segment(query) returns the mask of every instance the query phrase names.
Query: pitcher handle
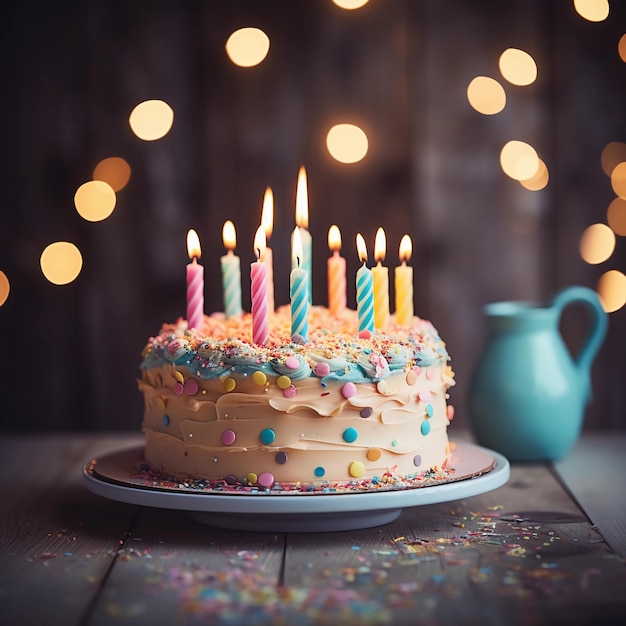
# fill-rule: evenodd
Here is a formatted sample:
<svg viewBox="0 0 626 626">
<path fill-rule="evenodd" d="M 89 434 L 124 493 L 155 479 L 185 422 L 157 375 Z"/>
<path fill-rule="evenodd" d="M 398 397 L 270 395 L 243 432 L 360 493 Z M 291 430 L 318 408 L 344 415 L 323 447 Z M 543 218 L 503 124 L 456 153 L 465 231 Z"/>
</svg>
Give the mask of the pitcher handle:
<svg viewBox="0 0 626 626">
<path fill-rule="evenodd" d="M 580 286 L 574 286 L 563 289 L 552 299 L 552 305 L 558 312 L 559 319 L 565 307 L 571 304 L 578 303 L 582 304 L 591 315 L 590 325 L 587 336 L 574 360 L 579 370 L 587 374 L 587 398 L 590 399 L 590 386 L 588 377 L 593 360 L 603 341 L 608 327 L 608 316 L 603 308 L 596 292 L 591 289 Z"/>
</svg>

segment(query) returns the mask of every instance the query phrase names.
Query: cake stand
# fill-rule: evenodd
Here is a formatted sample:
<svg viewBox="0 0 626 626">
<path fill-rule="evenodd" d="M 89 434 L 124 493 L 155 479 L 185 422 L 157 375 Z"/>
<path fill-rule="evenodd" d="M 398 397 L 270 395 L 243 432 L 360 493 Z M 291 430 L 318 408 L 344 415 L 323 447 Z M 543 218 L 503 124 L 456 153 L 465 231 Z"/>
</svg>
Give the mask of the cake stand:
<svg viewBox="0 0 626 626">
<path fill-rule="evenodd" d="M 493 490 L 506 483 L 510 474 L 510 466 L 507 458 L 494 451 L 468 442 L 457 442 L 450 465 L 456 470 L 450 477 L 428 486 L 361 492 L 336 493 L 288 491 L 280 492 L 257 490 L 242 492 L 200 491 L 179 483 L 155 483 L 137 471 L 143 460 L 144 446 L 113 452 L 92 460 L 83 467 L 84 485 L 93 493 L 114 500 L 137 505 L 188 511 L 196 521 L 215 527 L 249 531 L 276 532 L 329 532 L 373 527 L 389 523 L 397 519 L 405 508 L 445 502 L 473 496 Z"/>
</svg>

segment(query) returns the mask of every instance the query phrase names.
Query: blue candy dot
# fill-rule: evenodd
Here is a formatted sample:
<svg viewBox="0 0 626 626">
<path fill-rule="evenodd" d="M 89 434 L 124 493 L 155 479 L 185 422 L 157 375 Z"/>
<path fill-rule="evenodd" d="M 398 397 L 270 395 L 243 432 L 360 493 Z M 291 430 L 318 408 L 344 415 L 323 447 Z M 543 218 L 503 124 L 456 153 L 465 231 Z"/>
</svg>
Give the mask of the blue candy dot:
<svg viewBox="0 0 626 626">
<path fill-rule="evenodd" d="M 349 443 L 353 442 L 357 439 L 358 435 L 358 434 L 357 430 L 351 427 L 346 429 L 343 433 L 343 440 Z"/>
<path fill-rule="evenodd" d="M 430 431 L 431 427 L 429 422 L 428 421 L 424 421 L 421 425 L 421 433 L 424 435 L 428 435 Z"/>
<path fill-rule="evenodd" d="M 434 412 L 432 405 L 430 403 L 426 405 L 426 412 L 428 416 L 428 417 L 432 417 Z"/>
<path fill-rule="evenodd" d="M 262 443 L 268 445 L 272 443 L 275 439 L 276 435 L 274 430 L 270 428 L 267 428 L 260 432 L 260 439 Z"/>
<path fill-rule="evenodd" d="M 325 470 L 323 467 L 319 466 L 314 469 L 314 473 L 316 477 L 320 477 L 324 476 L 325 472 Z"/>
<path fill-rule="evenodd" d="M 163 422 L 165 426 L 168 426 L 170 423 L 170 419 L 168 415 L 166 413 L 163 417 Z"/>
</svg>

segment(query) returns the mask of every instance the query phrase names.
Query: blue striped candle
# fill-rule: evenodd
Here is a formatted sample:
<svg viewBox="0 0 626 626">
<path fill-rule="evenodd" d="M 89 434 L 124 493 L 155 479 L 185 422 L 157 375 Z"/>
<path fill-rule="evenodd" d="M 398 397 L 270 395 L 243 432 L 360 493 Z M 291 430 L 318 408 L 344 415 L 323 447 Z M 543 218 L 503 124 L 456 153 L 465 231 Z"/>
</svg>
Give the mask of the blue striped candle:
<svg viewBox="0 0 626 626">
<path fill-rule="evenodd" d="M 301 248 L 302 252 L 300 256 L 300 267 L 307 273 L 308 293 L 308 303 L 312 304 L 312 238 L 308 228 L 308 196 L 306 170 L 303 165 L 299 171 L 297 183 L 296 196 L 296 213 L 295 218 L 297 227 L 300 227 Z M 292 257 L 292 269 L 295 269 L 295 258 Z M 293 238 L 292 240 L 292 249 L 293 247 Z"/>
<path fill-rule="evenodd" d="M 241 288 L 241 276 L 240 261 L 239 257 L 235 255 L 233 251 L 236 245 L 236 234 L 234 226 L 232 222 L 228 219 L 223 226 L 223 239 L 225 247 L 228 248 L 228 253 L 220 258 L 221 265 L 223 292 L 224 310 L 226 318 L 242 315 Z"/>
<path fill-rule="evenodd" d="M 291 331 L 292 337 L 298 335 L 306 341 L 308 336 L 308 308 L 309 304 L 308 289 L 308 279 L 307 272 L 299 266 L 302 255 L 302 244 L 300 236 L 300 229 L 296 227 L 293 237 L 293 251 L 292 255 L 295 266 L 290 275 L 291 326 Z"/>
<path fill-rule="evenodd" d="M 373 280 L 372 271 L 366 266 L 367 254 L 365 242 L 360 232 L 357 236 L 357 248 L 360 260 L 364 261 L 362 267 L 357 271 L 356 280 L 356 292 L 359 333 L 366 331 L 372 333 L 374 329 L 374 303 Z"/>
</svg>

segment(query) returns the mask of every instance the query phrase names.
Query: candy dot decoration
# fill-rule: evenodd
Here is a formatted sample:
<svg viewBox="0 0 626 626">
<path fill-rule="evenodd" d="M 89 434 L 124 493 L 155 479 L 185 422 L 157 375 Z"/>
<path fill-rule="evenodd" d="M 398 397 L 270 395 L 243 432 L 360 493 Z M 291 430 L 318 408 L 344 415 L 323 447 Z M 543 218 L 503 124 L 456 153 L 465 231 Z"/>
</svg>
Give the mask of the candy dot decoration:
<svg viewBox="0 0 626 626">
<path fill-rule="evenodd" d="M 328 363 L 322 362 L 316 364 L 315 369 L 315 374 L 318 376 L 323 377 L 329 374 L 330 372 L 330 367 Z"/>
<path fill-rule="evenodd" d="M 363 463 L 357 461 L 353 461 L 349 467 L 349 473 L 351 477 L 357 478 L 361 477 L 364 473 L 365 469 Z"/>
<path fill-rule="evenodd" d="M 260 439 L 263 444 L 269 445 L 275 441 L 276 435 L 274 430 L 270 428 L 266 428 L 261 431 L 260 435 Z"/>
<path fill-rule="evenodd" d="M 196 395 L 199 389 L 199 385 L 198 383 L 195 379 L 191 378 L 185 382 L 184 387 L 185 392 L 189 395 Z"/>
<path fill-rule="evenodd" d="M 170 419 L 168 415 L 167 414 L 163 416 L 163 422 L 165 426 L 169 426 L 170 422 Z"/>
<path fill-rule="evenodd" d="M 294 385 L 290 385 L 290 386 L 284 389 L 283 391 L 283 395 L 285 398 L 292 399 L 296 397 L 297 393 L 297 389 Z"/>
<path fill-rule="evenodd" d="M 317 477 L 323 477 L 325 474 L 325 468 L 319 466 L 314 469 L 314 475 Z"/>
<path fill-rule="evenodd" d="M 253 472 L 249 472 L 246 476 L 246 480 L 248 484 L 256 484 L 258 479 L 258 478 L 257 474 Z"/>
<path fill-rule="evenodd" d="M 234 390 L 236 386 L 236 382 L 234 378 L 230 377 L 226 377 L 223 381 L 223 387 L 226 392 L 230 392 Z"/>
<path fill-rule="evenodd" d="M 296 370 L 300 367 L 300 363 L 299 359 L 295 356 L 289 356 L 285 361 L 285 366 L 290 369 L 295 370 Z"/>
<path fill-rule="evenodd" d="M 265 373 L 261 371 L 255 371 L 252 378 L 255 383 L 261 386 L 266 384 L 267 380 L 267 377 Z"/>
<path fill-rule="evenodd" d="M 347 443 L 351 443 L 355 441 L 358 437 L 358 432 L 355 428 L 349 427 L 343 431 L 343 438 Z"/>
<path fill-rule="evenodd" d="M 284 390 L 288 388 L 292 384 L 291 380 L 288 376 L 284 375 L 282 375 L 277 378 L 276 383 L 279 388 Z"/>
<path fill-rule="evenodd" d="M 421 425 L 420 428 L 422 435 L 426 436 L 430 433 L 431 427 L 429 421 L 425 420 Z"/>
<path fill-rule="evenodd" d="M 352 382 L 348 382 L 343 385 L 342 390 L 342 395 L 347 399 L 348 399 L 356 395 L 357 391 L 356 385 Z"/>
<path fill-rule="evenodd" d="M 370 407 L 364 407 L 360 412 L 360 416 L 365 419 L 370 417 L 373 413 L 373 409 Z"/>
<path fill-rule="evenodd" d="M 417 381 L 418 376 L 414 369 L 412 369 L 407 372 L 406 381 L 409 386 L 413 386 Z"/>
<path fill-rule="evenodd" d="M 372 448 L 368 450 L 367 455 L 367 459 L 371 461 L 377 461 L 381 458 L 382 454 L 381 450 L 377 448 Z"/>
<path fill-rule="evenodd" d="M 231 445 L 235 442 L 236 438 L 236 434 L 232 429 L 228 429 L 223 432 L 221 436 L 221 440 L 223 444 L 229 446 Z"/>
<path fill-rule="evenodd" d="M 420 467 L 422 463 L 422 459 L 420 455 L 418 454 L 419 455 L 415 455 L 413 459 L 413 463 L 416 467 Z"/>
<path fill-rule="evenodd" d="M 275 481 L 273 474 L 269 472 L 264 472 L 259 475 L 257 479 L 257 483 L 261 486 L 265 488 L 271 488 Z"/>
<path fill-rule="evenodd" d="M 180 382 L 176 382 L 173 388 L 175 395 L 180 396 L 184 393 L 184 386 Z"/>
<path fill-rule="evenodd" d="M 282 451 L 276 454 L 275 459 L 276 463 L 282 465 L 286 463 L 288 459 L 288 455 L 286 452 Z"/>
<path fill-rule="evenodd" d="M 434 411 L 433 407 L 430 403 L 426 405 L 426 412 L 429 418 L 433 416 L 434 415 Z"/>
</svg>

